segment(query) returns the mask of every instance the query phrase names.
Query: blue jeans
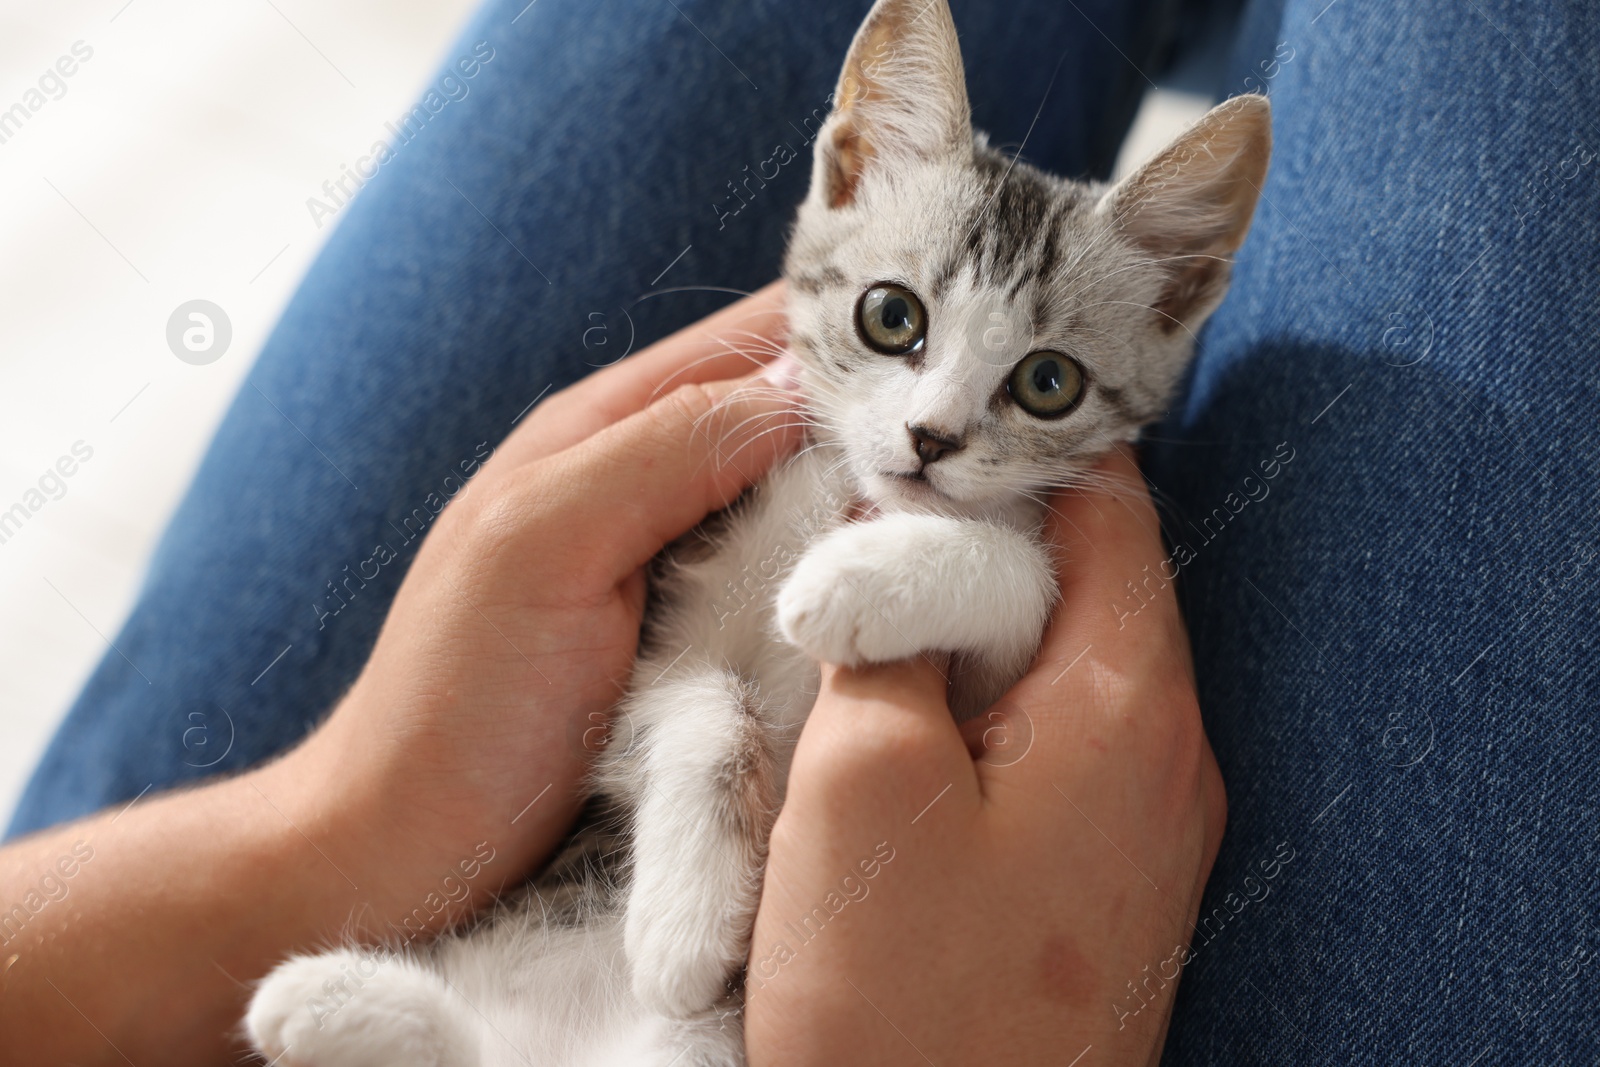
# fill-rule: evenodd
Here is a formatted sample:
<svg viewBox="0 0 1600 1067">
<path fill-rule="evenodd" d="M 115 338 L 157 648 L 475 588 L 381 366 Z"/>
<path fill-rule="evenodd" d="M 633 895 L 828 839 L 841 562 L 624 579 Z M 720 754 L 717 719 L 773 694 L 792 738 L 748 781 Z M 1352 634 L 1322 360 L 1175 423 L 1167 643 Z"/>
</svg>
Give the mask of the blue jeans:
<svg viewBox="0 0 1600 1067">
<path fill-rule="evenodd" d="M 1206 331 L 1189 391 L 1145 449 L 1163 503 L 1196 656 L 1202 705 L 1230 792 L 1231 820 L 1189 953 L 1151 961 L 1104 1010 L 1121 1018 L 1183 974 L 1166 1059 L 1177 1064 L 1594 1062 L 1600 1045 L 1588 961 L 1600 950 L 1595 556 L 1600 483 L 1600 366 L 1593 351 L 1600 208 L 1600 15 L 1579 1 L 1429 0 L 1378 8 L 1351 0 L 1251 0 L 1220 94 L 1268 88 L 1276 104 L 1274 165 L 1229 298 Z M 773 277 L 807 167 L 750 182 L 782 142 L 803 159 L 864 2 L 641 5 L 491 0 L 455 51 L 481 60 L 466 92 L 402 140 L 348 209 L 247 379 L 157 553 L 133 614 L 53 741 L 10 826 L 12 835 L 269 757 L 311 730 L 357 674 L 444 487 L 540 396 L 688 322 Z M 957 2 L 977 126 L 1060 174 L 1103 175 L 1154 63 L 1174 37 L 1192 37 L 1193 14 L 1171 1 Z"/>
</svg>

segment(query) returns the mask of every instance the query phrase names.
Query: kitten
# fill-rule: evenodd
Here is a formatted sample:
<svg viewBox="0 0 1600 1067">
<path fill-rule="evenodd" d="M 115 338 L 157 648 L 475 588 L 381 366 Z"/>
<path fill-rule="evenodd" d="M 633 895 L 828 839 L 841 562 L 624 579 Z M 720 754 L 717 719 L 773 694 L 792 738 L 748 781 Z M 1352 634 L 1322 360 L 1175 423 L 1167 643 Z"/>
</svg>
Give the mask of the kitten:
<svg viewBox="0 0 1600 1067">
<path fill-rule="evenodd" d="M 288 960 L 261 984 L 245 1024 L 262 1055 L 309 1067 L 512 1064 L 740 1065 L 742 981 L 771 823 L 781 802 L 792 747 L 817 691 L 819 660 L 848 665 L 950 653 L 952 709 L 960 716 L 983 710 L 1020 676 L 1034 656 L 1057 593 L 1050 560 L 1038 537 L 1047 490 L 1079 481 L 1097 457 L 1162 414 L 1193 352 L 1193 335 L 1225 295 L 1231 260 L 1249 226 L 1271 148 L 1267 100 L 1241 96 L 1218 107 L 1137 173 L 1114 187 L 1059 180 L 994 150 L 972 130 L 956 33 L 945 0 L 878 0 L 854 40 L 815 151 L 811 190 L 798 215 L 786 261 L 791 338 L 812 429 L 810 447 L 657 561 L 640 655 L 578 831 L 534 885 L 476 926 L 410 955 L 354 948 Z"/>
</svg>

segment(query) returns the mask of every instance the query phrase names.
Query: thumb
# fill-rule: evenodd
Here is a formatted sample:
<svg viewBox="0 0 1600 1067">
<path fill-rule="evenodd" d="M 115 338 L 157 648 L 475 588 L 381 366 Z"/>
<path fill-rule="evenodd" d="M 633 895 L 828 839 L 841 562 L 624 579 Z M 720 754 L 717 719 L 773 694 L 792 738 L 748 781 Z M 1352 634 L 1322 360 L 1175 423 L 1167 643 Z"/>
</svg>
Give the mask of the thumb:
<svg viewBox="0 0 1600 1067">
<path fill-rule="evenodd" d="M 865 817 L 910 825 L 939 797 L 941 804 L 972 802 L 978 798 L 978 781 L 969 750 L 948 709 L 943 668 L 921 657 L 896 663 L 849 668 L 823 666 L 819 693 L 803 728 L 794 757 L 785 811 L 792 801 L 798 810 L 820 804 L 851 823 Z"/>
<path fill-rule="evenodd" d="M 798 394 L 758 375 L 746 378 L 683 385 L 639 411 L 552 458 L 554 481 L 583 499 L 607 501 L 606 508 L 582 507 L 569 511 L 588 543 L 606 543 L 610 549 L 604 565 L 613 569 L 613 580 L 620 580 L 644 565 L 667 543 L 689 530 L 709 513 L 725 507 L 800 443 L 805 422 L 797 407 Z"/>
</svg>

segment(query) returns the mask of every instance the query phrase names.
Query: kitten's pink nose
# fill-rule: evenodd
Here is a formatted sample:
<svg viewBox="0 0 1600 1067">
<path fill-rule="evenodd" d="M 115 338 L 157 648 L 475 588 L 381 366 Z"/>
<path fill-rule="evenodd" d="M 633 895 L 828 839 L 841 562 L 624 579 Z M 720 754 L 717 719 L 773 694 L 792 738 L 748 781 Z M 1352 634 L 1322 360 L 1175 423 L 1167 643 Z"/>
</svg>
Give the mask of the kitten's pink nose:
<svg viewBox="0 0 1600 1067">
<path fill-rule="evenodd" d="M 962 446 L 961 440 L 954 436 L 936 431 L 924 426 L 914 426 L 908 425 L 907 428 L 911 436 L 914 448 L 921 463 L 925 466 L 936 461 L 945 455 L 959 450 Z"/>
</svg>

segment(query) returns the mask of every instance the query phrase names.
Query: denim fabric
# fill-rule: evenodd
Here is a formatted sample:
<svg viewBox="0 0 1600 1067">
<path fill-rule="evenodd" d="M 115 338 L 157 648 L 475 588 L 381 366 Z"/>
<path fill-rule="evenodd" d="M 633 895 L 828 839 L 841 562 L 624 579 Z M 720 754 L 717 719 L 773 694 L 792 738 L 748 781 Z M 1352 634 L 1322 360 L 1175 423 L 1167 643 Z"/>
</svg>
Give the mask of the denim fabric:
<svg viewBox="0 0 1600 1067">
<path fill-rule="evenodd" d="M 1592 357 L 1597 228 L 1597 17 L 1586 4 L 1273 2 L 1249 3 L 1222 94 L 1268 88 L 1277 109 L 1274 165 L 1229 299 L 1204 335 L 1191 390 L 1146 450 L 1178 559 L 1208 726 L 1229 786 L 1231 821 L 1189 957 L 1151 960 L 1107 1016 L 1131 1014 L 1172 975 L 1184 975 L 1166 1059 L 1179 1064 L 1595 1062 L 1596 909 L 1595 552 L 1600 381 Z M 487 5 L 453 56 L 486 41 L 496 56 L 350 206 L 251 373 L 163 542 L 129 622 L 55 738 L 10 827 L 14 835 L 157 788 L 256 763 L 304 735 L 356 676 L 435 503 L 538 396 L 719 306 L 727 296 L 677 285 L 753 288 L 775 275 L 787 222 L 808 178 L 804 162 L 743 186 L 782 141 L 801 152 L 866 3 L 640 4 Z M 956 2 L 977 124 L 1058 173 L 1102 174 L 1176 13 L 1170 3 L 983 3 Z M 378 543 L 399 557 L 367 579 Z"/>
<path fill-rule="evenodd" d="M 1151 474 L 1171 495 L 1169 534 L 1195 551 L 1181 578 L 1207 722 L 1229 790 L 1230 821 L 1171 1028 L 1167 1062 L 1179 1064 L 1398 1063 L 1594 1063 L 1600 1060 L 1593 958 L 1600 950 L 1597 613 L 1600 373 L 1595 357 L 1600 201 L 1600 12 L 1591 3 L 1419 2 L 1374 7 L 1349 0 L 1251 4 L 1223 93 L 1268 85 L 1275 107 L 1275 158 L 1230 297 L 1209 326 L 1189 397 L 1147 452 Z M 1262 476 L 1282 442 L 1293 455 L 1270 481 Z"/>
</svg>

